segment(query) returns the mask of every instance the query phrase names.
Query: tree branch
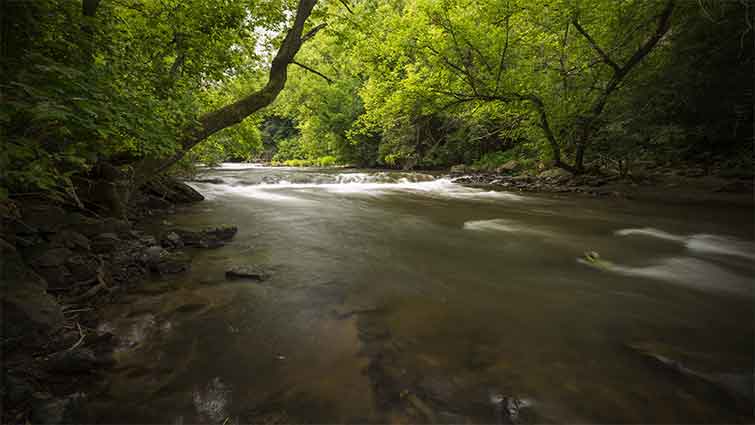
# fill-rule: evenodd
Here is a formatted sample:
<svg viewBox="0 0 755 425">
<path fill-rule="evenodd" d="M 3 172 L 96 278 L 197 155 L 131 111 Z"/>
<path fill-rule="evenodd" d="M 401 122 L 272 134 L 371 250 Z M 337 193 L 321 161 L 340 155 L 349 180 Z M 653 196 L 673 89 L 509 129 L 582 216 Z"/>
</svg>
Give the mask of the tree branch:
<svg viewBox="0 0 755 425">
<path fill-rule="evenodd" d="M 305 24 L 318 0 L 299 0 L 295 18 L 292 26 L 287 32 L 271 64 L 268 80 L 263 88 L 219 109 L 207 113 L 199 117 L 198 124 L 186 129 L 183 138 L 179 140 L 179 146 L 175 154 L 167 158 L 156 159 L 146 158 L 137 165 L 135 184 L 138 188 L 145 183 L 156 174 L 163 171 L 178 161 L 194 146 L 222 129 L 238 124 L 250 115 L 272 103 L 285 85 L 288 76 L 287 67 L 291 63 L 305 41 L 313 37 L 325 24 L 318 25 L 302 36 Z"/>
<path fill-rule="evenodd" d="M 300 63 L 296 61 L 292 61 L 291 63 L 300 67 L 312 73 L 317 75 L 326 80 L 328 84 L 332 84 L 334 81 L 325 75 L 314 69 Z"/>
<path fill-rule="evenodd" d="M 347 0 L 339 0 L 340 3 L 346 8 L 349 13 L 354 14 L 353 10 L 350 7 Z"/>
<path fill-rule="evenodd" d="M 303 35 L 301 39 L 301 43 L 303 43 L 314 37 L 319 31 L 327 26 L 327 23 L 321 23 L 316 26 L 309 31 L 304 35 Z"/>
<path fill-rule="evenodd" d="M 590 46 L 595 50 L 605 63 L 612 67 L 615 72 L 619 72 L 620 68 L 618 64 L 612 60 L 608 54 L 604 50 L 599 47 L 595 41 L 579 23 L 576 18 L 572 19 L 572 23 L 580 34 L 585 38 Z"/>
</svg>

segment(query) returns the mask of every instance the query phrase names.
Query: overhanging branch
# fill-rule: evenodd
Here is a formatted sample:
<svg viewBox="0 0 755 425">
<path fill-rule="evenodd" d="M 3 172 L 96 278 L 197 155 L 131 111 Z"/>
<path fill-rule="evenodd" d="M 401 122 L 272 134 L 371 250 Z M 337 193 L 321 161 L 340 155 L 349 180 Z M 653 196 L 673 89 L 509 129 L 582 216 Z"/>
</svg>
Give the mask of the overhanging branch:
<svg viewBox="0 0 755 425">
<path fill-rule="evenodd" d="M 318 71 L 312 68 L 302 64 L 296 61 L 292 61 L 291 63 L 300 67 L 305 70 L 317 75 L 326 80 L 328 84 L 332 84 L 334 81 L 330 78 Z"/>
</svg>

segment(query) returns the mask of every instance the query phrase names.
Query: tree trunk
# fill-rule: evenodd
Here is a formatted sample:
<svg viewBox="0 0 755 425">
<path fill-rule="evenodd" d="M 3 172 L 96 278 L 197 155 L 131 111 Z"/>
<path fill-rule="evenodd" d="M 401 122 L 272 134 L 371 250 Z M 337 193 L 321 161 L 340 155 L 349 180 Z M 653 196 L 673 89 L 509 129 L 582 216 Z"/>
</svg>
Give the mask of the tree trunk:
<svg viewBox="0 0 755 425">
<path fill-rule="evenodd" d="M 326 24 L 321 24 L 315 27 L 307 33 L 303 34 L 305 23 L 318 0 L 300 0 L 293 26 L 288 31 L 281 45 L 272 62 L 268 81 L 262 89 L 247 96 L 233 103 L 203 115 L 199 119 L 199 125 L 185 130 L 184 136 L 179 142 L 178 152 L 168 158 L 154 159 L 144 159 L 136 167 L 136 186 L 141 186 L 156 174 L 163 171 L 181 159 L 190 149 L 216 132 L 239 123 L 247 117 L 272 103 L 285 85 L 287 78 L 287 68 L 294 60 L 303 43 L 315 35 Z"/>
<path fill-rule="evenodd" d="M 575 18 L 572 23 L 580 34 L 586 39 L 588 43 L 597 53 L 605 64 L 609 65 L 613 70 L 613 74 L 607 85 L 596 99 L 587 114 L 578 118 L 577 128 L 580 134 L 576 144 L 575 163 L 572 172 L 579 173 L 584 173 L 584 153 L 589 143 L 597 120 L 604 110 L 608 100 L 612 93 L 617 90 L 622 82 L 632 69 L 642 61 L 657 45 L 670 28 L 672 14 L 675 7 L 675 0 L 668 0 L 665 6 L 658 17 L 655 30 L 651 35 L 633 54 L 624 64 L 620 65 L 611 58 L 607 52 L 599 47 L 595 41 Z"/>
</svg>

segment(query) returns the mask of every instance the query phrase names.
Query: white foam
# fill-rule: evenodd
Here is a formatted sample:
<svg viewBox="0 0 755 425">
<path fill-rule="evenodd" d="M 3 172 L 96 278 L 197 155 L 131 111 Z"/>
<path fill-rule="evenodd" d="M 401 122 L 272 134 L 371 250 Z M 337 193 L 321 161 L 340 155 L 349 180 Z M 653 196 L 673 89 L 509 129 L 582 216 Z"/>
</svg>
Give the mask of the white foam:
<svg viewBox="0 0 755 425">
<path fill-rule="evenodd" d="M 532 228 L 531 226 L 513 220 L 505 219 L 493 219 L 489 220 L 480 220 L 468 221 L 463 224 L 463 229 L 477 231 L 496 231 L 510 233 L 516 233 L 534 235 L 545 237 L 553 236 L 553 234 L 549 232 Z"/>
<path fill-rule="evenodd" d="M 652 237 L 675 242 L 682 244 L 689 250 L 704 253 L 731 256 L 755 260 L 755 245 L 751 242 L 723 236 L 707 234 L 694 234 L 686 236 L 673 234 L 652 228 L 630 228 L 616 231 L 615 234 L 621 236 L 636 235 Z"/>
<path fill-rule="evenodd" d="M 474 200 L 497 200 L 520 201 L 527 198 L 516 194 L 506 192 L 484 191 L 480 189 L 467 187 L 454 183 L 449 179 L 432 179 L 432 176 L 420 175 L 411 178 L 403 177 L 396 179 L 386 173 L 369 174 L 365 173 L 344 173 L 335 175 L 331 182 L 325 183 L 310 182 L 296 183 L 283 179 L 275 183 L 239 184 L 241 180 L 229 179 L 228 184 L 206 184 L 194 182 L 190 183 L 194 188 L 207 195 L 211 199 L 225 194 L 260 199 L 270 201 L 306 201 L 290 194 L 300 190 L 311 192 L 321 191 L 344 194 L 362 194 L 370 196 L 404 192 L 421 194 L 426 196 Z M 275 193 L 286 190 L 286 194 Z M 418 179 L 422 181 L 412 181 Z"/>
<path fill-rule="evenodd" d="M 754 286 L 752 279 L 730 272 L 709 262 L 695 258 L 683 257 L 673 257 L 659 261 L 653 265 L 638 267 L 623 266 L 604 260 L 597 263 L 592 263 L 580 258 L 576 260 L 583 264 L 603 270 L 623 275 L 637 277 L 643 277 L 714 292 L 722 292 L 740 295 L 752 295 Z"/>
</svg>

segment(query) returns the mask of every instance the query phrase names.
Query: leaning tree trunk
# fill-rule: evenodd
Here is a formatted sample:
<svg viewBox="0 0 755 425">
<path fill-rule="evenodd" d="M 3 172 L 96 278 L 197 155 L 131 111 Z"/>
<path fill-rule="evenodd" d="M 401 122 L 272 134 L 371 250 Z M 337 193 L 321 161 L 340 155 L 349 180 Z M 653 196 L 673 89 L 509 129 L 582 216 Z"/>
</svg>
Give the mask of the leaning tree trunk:
<svg viewBox="0 0 755 425">
<path fill-rule="evenodd" d="M 215 133 L 223 129 L 237 124 L 255 112 L 271 104 L 284 87 L 287 79 L 287 66 L 291 64 L 304 42 L 313 37 L 326 24 L 320 24 L 305 34 L 303 34 L 305 23 L 318 0 L 299 0 L 297 11 L 293 26 L 289 29 L 281 45 L 272 62 L 268 81 L 263 88 L 231 104 L 205 114 L 199 118 L 199 125 L 185 130 L 183 138 L 179 142 L 179 147 L 175 154 L 167 158 L 142 160 L 135 168 L 135 186 L 139 187 L 148 181 L 154 176 L 176 163 L 193 147 Z"/>
</svg>

